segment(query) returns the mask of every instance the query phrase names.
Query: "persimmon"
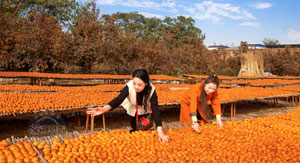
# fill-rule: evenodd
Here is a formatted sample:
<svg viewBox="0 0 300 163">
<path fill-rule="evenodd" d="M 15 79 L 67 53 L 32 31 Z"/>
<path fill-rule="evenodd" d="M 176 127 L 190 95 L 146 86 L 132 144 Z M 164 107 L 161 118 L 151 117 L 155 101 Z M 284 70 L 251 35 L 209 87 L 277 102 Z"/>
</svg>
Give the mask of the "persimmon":
<svg viewBox="0 0 300 163">
<path fill-rule="evenodd" d="M 9 145 L 8 141 L 4 139 L 4 141 L 3 139 L 0 143 L 0 147 L 1 146 L 7 147 Z"/>
<path fill-rule="evenodd" d="M 44 148 L 44 144 L 41 144 L 41 143 L 36 147 L 40 150 L 42 150 Z"/>
<path fill-rule="evenodd" d="M 15 163 L 22 163 L 25 162 L 21 159 L 17 159 L 16 158 Z"/>
<path fill-rule="evenodd" d="M 32 144 L 36 147 L 40 144 L 36 141 L 35 140 Z"/>
</svg>

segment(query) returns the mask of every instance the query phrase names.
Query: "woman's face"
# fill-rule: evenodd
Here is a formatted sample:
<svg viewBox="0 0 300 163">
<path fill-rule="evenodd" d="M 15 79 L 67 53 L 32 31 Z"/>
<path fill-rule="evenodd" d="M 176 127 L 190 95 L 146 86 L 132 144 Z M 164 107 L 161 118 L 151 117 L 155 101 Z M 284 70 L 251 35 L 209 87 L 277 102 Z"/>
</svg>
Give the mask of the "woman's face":
<svg viewBox="0 0 300 163">
<path fill-rule="evenodd" d="M 135 90 L 137 93 L 142 92 L 147 84 L 148 83 L 146 83 L 142 80 L 140 78 L 134 77 L 133 80 L 133 86 Z"/>
<path fill-rule="evenodd" d="M 209 95 L 215 92 L 217 88 L 216 84 L 212 83 L 209 83 L 205 85 L 204 89 L 207 95 Z"/>
</svg>

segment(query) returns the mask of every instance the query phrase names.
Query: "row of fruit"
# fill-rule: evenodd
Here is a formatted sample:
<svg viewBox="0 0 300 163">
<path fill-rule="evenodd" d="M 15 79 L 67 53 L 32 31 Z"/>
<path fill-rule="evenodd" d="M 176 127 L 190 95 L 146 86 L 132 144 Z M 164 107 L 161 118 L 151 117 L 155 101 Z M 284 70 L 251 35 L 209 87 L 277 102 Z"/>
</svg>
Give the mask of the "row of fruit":
<svg viewBox="0 0 300 163">
<path fill-rule="evenodd" d="M 20 114 L 50 110 L 54 111 L 57 110 L 69 110 L 81 108 L 91 105 L 102 105 L 106 104 L 111 100 L 118 95 L 118 91 L 106 92 L 103 89 L 107 90 L 109 86 L 106 85 L 104 89 L 102 86 L 76 87 L 46 87 L 55 92 L 33 92 L 21 93 L 16 91 L 10 92 L 0 92 L 0 115 Z M 270 88 L 248 87 L 243 87 L 241 88 L 218 89 L 221 102 L 228 102 L 242 100 L 253 100 L 254 98 L 265 97 L 288 96 L 294 96 L 296 92 L 282 90 L 278 89 Z M 157 86 L 158 101 L 160 105 L 171 103 L 175 103 L 179 104 L 181 96 L 190 88 L 190 85 L 185 86 L 179 85 L 178 89 L 165 89 L 166 87 Z M 23 86 L 18 87 L 15 85 L 11 87 L 7 84 L 6 89 L 2 86 L 2 90 L 13 90 L 14 86 L 18 90 L 23 90 L 38 89 L 38 86 Z M 114 87 L 110 90 L 117 89 L 121 89 L 123 85 L 113 85 Z M 169 85 L 169 88 L 176 88 L 176 85 Z"/>
<path fill-rule="evenodd" d="M 258 79 L 256 80 L 265 79 L 300 79 L 300 77 L 296 76 L 265 76 L 261 77 L 253 76 L 242 76 L 238 77 L 228 76 L 220 76 L 219 74 L 218 78 L 222 80 L 232 80 L 249 79 L 253 80 Z M 181 76 L 193 78 L 204 79 L 208 77 L 208 75 L 196 75 L 188 74 L 184 74 Z"/>
<path fill-rule="evenodd" d="M 274 89 L 276 89 L 288 91 L 295 92 L 299 93 L 300 91 L 300 86 L 298 85 L 290 85 L 292 86 L 278 87 L 274 87 Z"/>
<path fill-rule="evenodd" d="M 192 128 L 188 126 L 177 129 L 169 129 L 164 132 L 171 138 L 168 143 L 159 142 L 156 131 L 139 131 L 131 133 L 126 130 L 113 130 L 109 132 L 100 132 L 89 135 L 83 135 L 73 138 L 54 139 L 50 144 L 35 141 L 31 144 L 42 154 L 43 159 L 50 163 L 77 162 L 146 162 L 150 163 L 173 162 L 209 162 L 213 163 L 226 162 L 231 162 L 235 163 L 242 162 L 274 162 L 278 163 L 295 162 L 300 162 L 300 108 L 297 108 L 292 111 L 284 115 L 275 115 L 271 117 L 262 117 L 255 119 L 245 119 L 242 121 L 225 121 L 222 128 L 218 128 L 215 124 L 209 124 L 201 125 L 201 133 L 194 132 Z M 4 163 L 7 159 L 16 160 L 34 159 L 35 153 L 27 152 L 32 149 L 25 146 L 25 152 L 16 152 L 14 146 L 19 148 L 19 143 L 8 146 L 6 139 L 0 143 L 0 157 Z M 23 142 L 24 146 L 29 143 Z M 4 144 L 2 148 L 1 144 Z"/>
<path fill-rule="evenodd" d="M 229 81 L 223 83 L 230 84 L 243 84 L 255 86 L 272 85 L 281 85 L 296 84 L 300 84 L 300 80 L 289 80 L 273 79 L 265 79 L 261 80 L 245 80 Z"/>
<path fill-rule="evenodd" d="M 66 92 L 94 92 L 113 91 L 120 91 L 124 86 L 124 84 L 106 84 L 94 86 L 83 86 L 73 87 L 53 86 L 46 86 L 28 85 L 24 85 L 12 84 L 10 85 L 0 85 L 0 92 L 20 92 L 33 91 L 40 92 L 47 91 Z M 189 88 L 192 86 L 189 84 L 154 84 L 155 88 L 158 90 L 166 90 L 174 88 Z"/>
<path fill-rule="evenodd" d="M 0 77 L 13 78 L 25 78 L 23 77 L 30 78 L 40 78 L 59 79 L 130 79 L 133 77 L 130 75 L 120 75 L 100 74 L 61 74 L 49 73 L 29 72 L 0 72 Z M 170 76 L 164 75 L 150 75 L 150 79 L 157 80 L 183 80 L 185 79 Z"/>
<path fill-rule="evenodd" d="M 21 93 L 30 92 L 54 92 L 52 91 L 59 92 L 101 92 L 116 91 L 120 91 L 124 86 L 124 84 L 106 84 L 94 86 L 83 86 L 73 87 L 53 86 L 46 86 L 28 85 L 24 85 L 12 84 L 10 85 L 0 85 L 0 93 L 3 92 L 17 92 Z M 188 89 L 193 85 L 189 84 L 154 84 L 156 90 L 169 90 L 184 89 Z M 221 88 L 226 87 L 230 87 L 230 85 L 222 84 L 222 83 L 218 86 Z"/>
<path fill-rule="evenodd" d="M 297 93 L 293 91 L 283 90 L 285 89 L 281 90 L 272 88 L 250 87 L 239 87 L 241 88 L 223 89 L 218 89 L 220 100 L 223 102 L 229 101 L 248 100 L 253 100 L 257 98 L 267 98 L 278 97 L 289 96 L 293 96 L 297 95 Z M 300 88 L 300 84 L 298 87 Z"/>
<path fill-rule="evenodd" d="M 183 76 L 188 77 L 202 79 L 204 79 L 208 77 L 208 75 L 197 75 L 187 74 L 183 74 Z M 237 79 L 237 77 L 227 76 L 218 76 L 219 79 L 230 80 Z"/>
<path fill-rule="evenodd" d="M 31 143 L 27 142 L 28 141 L 22 142 L 18 142 L 14 144 L 11 145 L 10 146 L 6 140 L 2 140 L 0 143 L 0 163 L 39 163 L 39 159 L 38 154 L 34 149 L 34 148 Z"/>
</svg>

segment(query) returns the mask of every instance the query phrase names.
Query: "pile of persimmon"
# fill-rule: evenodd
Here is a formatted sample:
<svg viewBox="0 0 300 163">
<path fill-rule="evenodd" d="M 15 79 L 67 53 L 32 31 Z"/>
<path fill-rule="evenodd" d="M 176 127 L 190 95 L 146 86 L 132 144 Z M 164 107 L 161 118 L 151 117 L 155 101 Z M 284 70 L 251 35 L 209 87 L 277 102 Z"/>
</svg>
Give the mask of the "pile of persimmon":
<svg viewBox="0 0 300 163">
<path fill-rule="evenodd" d="M 266 76 L 263 78 L 269 79 L 267 78 L 272 79 L 300 79 L 300 77 L 298 76 Z"/>
<path fill-rule="evenodd" d="M 101 92 L 92 93 L 94 92 L 76 93 L 69 92 L 57 93 L 39 93 L 33 92 L 35 93 L 0 93 L 0 99 L 2 99 L 0 102 L 0 113 L 4 114 L 11 113 L 21 112 L 23 113 L 35 111 L 39 111 L 42 109 L 64 109 L 64 108 L 68 109 L 86 106 L 92 104 L 98 104 L 102 105 L 108 103 L 112 99 L 117 96 L 117 92 L 109 92 L 105 93 Z"/>
<path fill-rule="evenodd" d="M 252 100 L 256 98 L 263 97 L 270 97 L 275 96 L 288 95 L 295 94 L 295 92 L 288 91 L 271 88 L 252 87 L 243 87 L 239 88 L 223 89 L 218 89 L 218 91 L 220 99 L 222 102 L 240 100 Z"/>
<path fill-rule="evenodd" d="M 36 151 L 35 151 L 30 143 L 26 141 L 24 142 L 18 142 L 9 146 L 8 142 L 6 140 L 2 140 L 0 143 L 0 163 L 39 163 L 39 159 Z"/>
<path fill-rule="evenodd" d="M 22 93 L 27 91 L 28 93 L 33 92 L 42 92 L 46 91 L 53 92 L 98 92 L 113 91 L 117 91 L 121 90 L 124 86 L 123 84 L 107 84 L 95 86 L 86 86 L 72 87 L 52 86 L 47 86 L 27 85 L 20 85 L 15 84 L 11 85 L 0 85 L 0 91 L 3 92 L 17 92 Z"/>
<path fill-rule="evenodd" d="M 277 89 L 287 91 L 295 92 L 299 93 L 300 91 L 300 85 L 294 85 L 290 86 L 280 87 L 276 87 L 273 89 Z"/>
<path fill-rule="evenodd" d="M 245 80 L 229 81 L 223 83 L 232 84 L 246 84 L 254 86 L 273 85 L 284 84 L 294 84 L 298 83 L 299 85 L 300 81 L 300 80 L 290 80 L 274 79 L 264 79 L 262 80 Z"/>
<path fill-rule="evenodd" d="M 59 91 L 57 90 L 61 87 L 52 86 L 49 86 L 43 87 L 35 85 L 22 85 L 13 84 L 9 85 L 0 85 L 0 91 L 3 92 L 17 92 L 34 91 Z"/>
<path fill-rule="evenodd" d="M 170 90 L 174 88 L 183 89 L 187 89 L 191 87 L 193 85 L 189 84 L 154 84 L 154 85 L 157 91 L 158 90 Z"/>
<path fill-rule="evenodd" d="M 184 80 L 184 79 L 176 77 L 169 76 L 165 75 L 150 75 L 150 79 L 153 80 Z"/>
<path fill-rule="evenodd" d="M 39 86 L 17 85 L 11 85 L 13 86 L 0 87 L 2 91 L 12 91 L 10 92 L 0 92 L 0 113 L 4 114 L 17 113 L 37 112 L 41 110 L 56 109 L 70 109 L 75 108 L 82 107 L 93 104 L 94 105 L 102 105 L 106 104 L 111 100 L 118 95 L 118 90 L 122 89 L 125 85 L 105 85 L 93 86 L 71 87 L 58 87 L 47 86 L 43 87 Z M 159 103 L 166 103 L 179 102 L 181 94 L 186 90 L 157 90 L 158 94 L 160 94 Z M 158 89 L 163 89 L 168 87 L 158 85 Z M 173 87 L 171 84 L 169 87 Z M 175 85 L 174 87 L 180 87 Z"/>
<path fill-rule="evenodd" d="M 193 78 L 204 79 L 208 77 L 208 75 L 197 75 L 187 74 L 183 74 L 183 76 L 185 76 Z M 220 79 L 229 80 L 236 79 L 236 77 L 228 76 L 224 76 L 218 75 L 219 80 Z"/>
<path fill-rule="evenodd" d="M 171 90 L 157 91 L 158 101 L 159 104 L 162 105 L 169 103 L 173 103 L 175 102 L 179 103 L 180 101 L 181 96 L 188 90 L 181 89 L 183 90 Z"/>
<path fill-rule="evenodd" d="M 122 84 L 106 84 L 94 86 L 84 86 L 72 87 L 52 86 L 46 86 L 28 85 L 24 85 L 13 84 L 9 85 L 0 85 L 0 92 L 17 92 L 22 93 L 27 91 L 28 92 L 32 91 L 33 92 L 43 92 L 47 91 L 52 92 L 100 92 L 115 91 L 117 92 L 121 90 L 126 85 Z M 189 84 L 154 84 L 156 90 L 169 90 L 173 88 L 181 88 L 186 89 L 191 87 L 193 85 Z"/>
<path fill-rule="evenodd" d="M 65 138 L 63 141 L 57 138 L 49 145 L 44 142 L 39 143 L 35 143 L 38 149 L 42 151 L 45 159 L 50 163 L 59 161 L 72 162 L 167 162 L 211 162 L 215 163 L 224 162 L 283 162 L 300 162 L 300 124 L 300 108 L 296 108 L 295 110 L 284 115 L 277 115 L 270 117 L 265 117 L 254 119 L 246 119 L 242 121 L 226 121 L 221 129 L 212 124 L 201 125 L 201 133 L 194 132 L 192 128 L 188 126 L 177 129 L 169 129 L 164 132 L 171 137 L 168 143 L 159 142 L 156 131 L 138 131 L 130 134 L 129 131 L 118 130 L 114 130 L 110 132 L 99 132 L 91 135 L 81 136 L 71 139 Z"/>
<path fill-rule="evenodd" d="M 89 105 L 104 105 L 117 96 L 119 92 L 125 85 L 120 84 L 118 85 L 105 85 L 91 86 L 73 87 L 45 86 L 11 85 L 0 86 L 0 115 L 10 115 L 8 114 L 35 112 L 46 110 L 57 110 L 74 109 L 88 106 Z M 287 95 L 295 94 L 295 92 L 288 91 L 271 88 L 247 87 L 242 88 L 218 89 L 220 97 L 222 102 L 238 100 L 249 99 L 249 100 L 260 97 Z M 158 101 L 161 106 L 168 103 L 179 103 L 181 96 L 193 85 L 186 85 L 182 84 L 178 85 L 174 84 L 156 84 L 156 89 L 158 96 Z"/>
<path fill-rule="evenodd" d="M 10 78 L 17 77 L 22 78 L 20 77 L 35 78 L 41 78 L 56 79 L 54 78 L 61 79 L 130 79 L 133 77 L 130 75 L 120 75 L 100 74 L 59 74 L 49 73 L 29 72 L 0 72 L 0 76 L 2 77 L 6 77 Z M 150 75 L 150 79 L 159 80 L 185 80 L 180 78 L 165 75 Z"/>
</svg>

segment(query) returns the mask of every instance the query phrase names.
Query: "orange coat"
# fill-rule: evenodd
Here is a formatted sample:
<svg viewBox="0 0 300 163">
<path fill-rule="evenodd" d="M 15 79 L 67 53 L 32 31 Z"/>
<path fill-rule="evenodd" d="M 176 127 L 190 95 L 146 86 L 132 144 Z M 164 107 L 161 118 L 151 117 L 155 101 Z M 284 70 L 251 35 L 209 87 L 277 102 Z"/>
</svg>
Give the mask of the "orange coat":
<svg viewBox="0 0 300 163">
<path fill-rule="evenodd" d="M 188 124 L 192 122 L 190 115 L 190 113 L 197 113 L 196 110 L 197 109 L 203 119 L 205 120 L 205 118 L 204 114 L 202 110 L 201 101 L 201 96 L 200 98 L 201 93 L 201 89 L 203 84 L 203 81 L 202 83 L 198 83 L 194 85 L 191 89 L 184 94 L 183 94 L 181 98 L 181 102 L 180 119 L 181 123 Z M 213 94 L 209 95 L 206 96 L 208 102 L 209 101 L 210 101 L 213 109 L 214 114 L 221 114 L 221 109 L 220 100 L 218 96 L 218 91 L 216 90 Z"/>
</svg>

